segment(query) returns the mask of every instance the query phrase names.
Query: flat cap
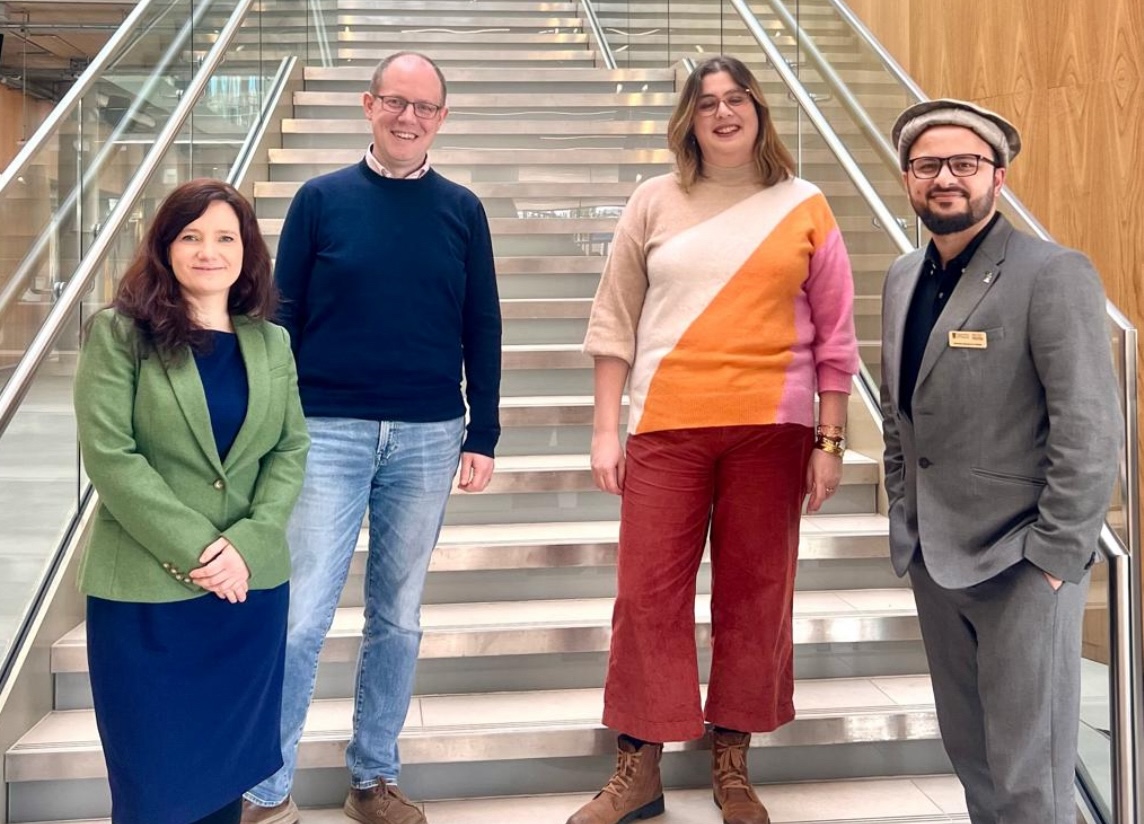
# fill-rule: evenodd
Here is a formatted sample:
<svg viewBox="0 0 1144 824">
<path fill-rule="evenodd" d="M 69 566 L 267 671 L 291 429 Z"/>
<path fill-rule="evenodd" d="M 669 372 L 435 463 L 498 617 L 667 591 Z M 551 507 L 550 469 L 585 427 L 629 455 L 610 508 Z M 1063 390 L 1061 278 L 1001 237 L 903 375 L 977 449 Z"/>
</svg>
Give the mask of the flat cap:
<svg viewBox="0 0 1144 824">
<path fill-rule="evenodd" d="M 901 169 L 906 171 L 911 145 L 926 129 L 941 125 L 952 125 L 970 129 L 992 147 L 1002 166 L 1008 166 L 1021 150 L 1021 138 L 1015 126 L 998 114 L 969 102 L 955 99 L 944 98 L 919 102 L 907 108 L 899 115 L 892 129 L 892 139 L 898 150 Z"/>
</svg>

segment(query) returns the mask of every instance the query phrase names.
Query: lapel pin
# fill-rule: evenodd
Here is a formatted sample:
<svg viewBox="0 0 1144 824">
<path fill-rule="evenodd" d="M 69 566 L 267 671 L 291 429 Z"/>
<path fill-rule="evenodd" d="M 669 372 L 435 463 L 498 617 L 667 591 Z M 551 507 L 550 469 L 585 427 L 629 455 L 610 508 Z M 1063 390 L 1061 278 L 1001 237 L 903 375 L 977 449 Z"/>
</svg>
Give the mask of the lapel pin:
<svg viewBox="0 0 1144 824">
<path fill-rule="evenodd" d="M 989 284 L 992 282 L 993 277 L 994 273 L 992 271 L 985 273 L 983 280 L 984 283 Z"/>
</svg>

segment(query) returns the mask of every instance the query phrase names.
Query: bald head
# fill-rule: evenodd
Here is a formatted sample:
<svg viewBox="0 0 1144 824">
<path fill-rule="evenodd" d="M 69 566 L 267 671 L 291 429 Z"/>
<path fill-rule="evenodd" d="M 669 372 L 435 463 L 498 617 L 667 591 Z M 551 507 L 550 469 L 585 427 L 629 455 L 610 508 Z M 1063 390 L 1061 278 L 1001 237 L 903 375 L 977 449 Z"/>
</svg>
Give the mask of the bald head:
<svg viewBox="0 0 1144 824">
<path fill-rule="evenodd" d="M 426 56 L 417 52 L 409 51 L 401 51 L 392 54 L 380 61 L 373 72 L 371 83 L 371 91 L 376 93 L 382 88 L 383 76 L 387 69 L 395 65 L 404 69 L 427 66 L 435 73 L 440 85 L 440 96 L 437 102 L 441 105 L 445 104 L 447 93 L 446 80 L 439 66 L 432 60 Z"/>
</svg>

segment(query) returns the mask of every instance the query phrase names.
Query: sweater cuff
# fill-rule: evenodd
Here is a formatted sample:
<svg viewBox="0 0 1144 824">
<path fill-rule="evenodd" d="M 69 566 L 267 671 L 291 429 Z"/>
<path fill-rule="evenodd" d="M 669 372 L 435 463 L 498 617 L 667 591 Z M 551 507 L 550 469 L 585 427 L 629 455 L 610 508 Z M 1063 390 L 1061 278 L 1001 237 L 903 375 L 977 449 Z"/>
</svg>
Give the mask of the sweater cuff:
<svg viewBox="0 0 1144 824">
<path fill-rule="evenodd" d="M 470 428 L 463 443 L 461 451 L 471 453 L 480 454 L 491 458 L 495 457 L 495 447 L 499 438 L 499 432 L 479 429 L 475 430 Z"/>
<path fill-rule="evenodd" d="M 852 386 L 853 374 L 830 366 L 821 365 L 817 371 L 818 392 L 831 391 L 841 392 L 845 394 L 850 394 Z"/>
</svg>

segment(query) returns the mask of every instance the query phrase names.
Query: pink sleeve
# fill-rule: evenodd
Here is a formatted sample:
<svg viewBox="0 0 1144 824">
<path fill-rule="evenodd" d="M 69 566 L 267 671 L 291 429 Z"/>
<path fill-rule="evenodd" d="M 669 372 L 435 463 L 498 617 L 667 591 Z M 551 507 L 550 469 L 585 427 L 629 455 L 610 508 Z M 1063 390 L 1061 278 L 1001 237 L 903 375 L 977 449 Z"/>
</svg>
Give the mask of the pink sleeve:
<svg viewBox="0 0 1144 824">
<path fill-rule="evenodd" d="M 809 302 L 814 333 L 813 350 L 819 392 L 828 391 L 850 392 L 851 382 L 859 367 L 857 342 L 854 329 L 853 308 L 853 278 L 848 254 L 840 232 L 836 225 L 827 234 L 824 242 L 813 252 L 810 262 L 810 271 L 804 287 Z"/>
</svg>

